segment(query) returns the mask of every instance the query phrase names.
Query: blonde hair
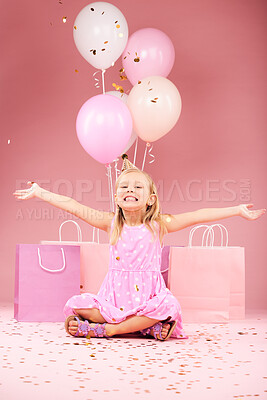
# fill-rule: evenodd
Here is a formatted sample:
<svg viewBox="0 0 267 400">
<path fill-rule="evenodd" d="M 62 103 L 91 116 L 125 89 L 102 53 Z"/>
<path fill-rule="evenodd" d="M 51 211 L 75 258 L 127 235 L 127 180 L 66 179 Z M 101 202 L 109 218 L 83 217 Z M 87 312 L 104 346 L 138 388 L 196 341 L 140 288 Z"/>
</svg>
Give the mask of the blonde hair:
<svg viewBox="0 0 267 400">
<path fill-rule="evenodd" d="M 129 168 L 121 173 L 115 184 L 115 190 L 117 191 L 118 186 L 120 178 L 125 175 L 129 173 L 136 172 L 143 174 L 146 178 L 149 184 L 149 189 L 150 195 L 152 194 L 156 195 L 156 201 L 151 205 L 147 205 L 146 213 L 142 222 L 151 232 L 155 241 L 157 232 L 155 226 L 154 221 L 158 223 L 159 227 L 159 231 L 160 241 L 167 232 L 167 230 L 161 215 L 160 210 L 160 206 L 156 186 L 149 174 L 136 168 Z M 125 219 L 123 214 L 122 207 L 117 206 L 115 214 L 114 225 L 112 233 L 110 239 L 110 244 L 114 246 L 117 242 L 121 234 Z"/>
</svg>

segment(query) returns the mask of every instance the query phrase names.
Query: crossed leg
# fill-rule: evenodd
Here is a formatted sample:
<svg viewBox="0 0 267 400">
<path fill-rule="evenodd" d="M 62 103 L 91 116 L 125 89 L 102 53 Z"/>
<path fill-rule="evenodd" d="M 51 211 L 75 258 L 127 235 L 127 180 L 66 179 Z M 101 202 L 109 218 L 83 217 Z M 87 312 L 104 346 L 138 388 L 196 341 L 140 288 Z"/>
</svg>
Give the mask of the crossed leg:
<svg viewBox="0 0 267 400">
<path fill-rule="evenodd" d="M 156 324 L 159 320 L 149 318 L 145 316 L 128 316 L 124 321 L 115 324 L 107 323 L 105 327 L 106 332 L 108 336 L 112 336 L 122 334 L 136 332 L 150 327 Z M 89 320 L 92 327 L 94 327 L 96 323 L 105 323 L 106 321 L 97 308 L 93 308 L 91 309 L 75 309 L 76 314 L 83 318 Z M 78 327 L 78 322 L 73 320 L 69 322 L 69 331 L 71 335 L 75 335 L 77 331 Z M 163 338 L 167 336 L 170 326 L 171 325 L 167 323 L 163 323 L 161 334 Z M 90 335 L 93 336 L 92 332 L 91 330 Z"/>
</svg>

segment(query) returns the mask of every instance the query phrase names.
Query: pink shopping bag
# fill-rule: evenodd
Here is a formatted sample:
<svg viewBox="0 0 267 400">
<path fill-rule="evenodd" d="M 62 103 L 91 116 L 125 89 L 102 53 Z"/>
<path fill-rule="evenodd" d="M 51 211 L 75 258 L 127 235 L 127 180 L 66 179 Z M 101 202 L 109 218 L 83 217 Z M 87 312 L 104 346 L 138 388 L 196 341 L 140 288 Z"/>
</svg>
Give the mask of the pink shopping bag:
<svg viewBox="0 0 267 400">
<path fill-rule="evenodd" d="M 41 241 L 42 244 L 58 245 L 62 244 L 71 246 L 76 245 L 80 250 L 80 293 L 88 293 L 97 294 L 104 279 L 108 271 L 109 263 L 109 243 L 99 243 L 99 232 L 97 229 L 97 242 L 95 242 L 95 227 L 93 230 L 93 242 L 82 242 L 82 233 L 79 224 L 72 220 L 66 220 L 59 226 L 59 241 Z M 78 233 L 78 241 L 62 241 L 62 228 L 64 224 L 69 222 L 74 223 L 76 226 Z"/>
<path fill-rule="evenodd" d="M 192 246 L 192 240 L 193 234 L 200 226 L 193 228 L 190 233 L 189 247 L 171 247 L 170 258 L 170 263 L 169 284 L 171 292 L 177 297 L 181 305 L 184 322 L 204 323 L 208 322 L 213 323 L 225 322 L 232 318 L 244 318 L 245 306 L 245 296 L 244 275 L 245 271 L 244 256 L 244 248 L 238 247 L 218 246 L 214 246 L 214 235 L 213 228 L 219 225 L 225 229 L 222 225 L 218 224 L 210 226 L 205 225 L 206 229 L 202 238 L 202 246 Z M 210 245 L 203 246 L 205 232 L 210 239 Z"/>
<path fill-rule="evenodd" d="M 76 246 L 59 246 L 31 244 L 17 244 L 16 249 L 15 282 L 14 317 L 17 321 L 38 322 L 60 322 L 64 321 L 63 308 L 68 299 L 74 295 L 79 294 L 80 284 L 80 249 Z"/>
</svg>

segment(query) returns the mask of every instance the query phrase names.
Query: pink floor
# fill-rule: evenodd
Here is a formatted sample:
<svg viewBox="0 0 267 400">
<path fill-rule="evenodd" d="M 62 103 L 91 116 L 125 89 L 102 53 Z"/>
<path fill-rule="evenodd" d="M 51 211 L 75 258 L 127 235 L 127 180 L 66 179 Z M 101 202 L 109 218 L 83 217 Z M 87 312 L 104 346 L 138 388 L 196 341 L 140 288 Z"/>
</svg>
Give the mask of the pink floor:
<svg viewBox="0 0 267 400">
<path fill-rule="evenodd" d="M 113 399 L 161 399 L 202 400 L 254 399 L 263 400 L 267 399 L 267 360 L 266 356 L 267 324 L 267 311 L 250 311 L 244 320 L 221 324 L 184 324 L 185 331 L 190 339 L 182 340 L 173 339 L 163 342 L 134 335 L 117 336 L 110 339 L 79 339 L 68 336 L 61 323 L 18 323 L 13 318 L 13 305 L 1 305 L 0 310 L 0 351 L 1 357 L 0 400 L 19 399 L 80 399 L 84 400 Z"/>
</svg>

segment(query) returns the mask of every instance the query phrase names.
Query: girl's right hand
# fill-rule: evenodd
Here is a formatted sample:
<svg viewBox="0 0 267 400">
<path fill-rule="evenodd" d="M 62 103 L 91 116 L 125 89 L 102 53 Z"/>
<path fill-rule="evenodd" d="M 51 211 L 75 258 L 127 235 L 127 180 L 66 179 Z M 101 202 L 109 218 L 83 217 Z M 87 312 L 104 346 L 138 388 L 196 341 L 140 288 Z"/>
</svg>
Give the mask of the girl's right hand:
<svg viewBox="0 0 267 400">
<path fill-rule="evenodd" d="M 28 180 L 27 185 L 30 185 L 30 188 L 28 189 L 16 190 L 13 194 L 17 199 L 21 200 L 30 199 L 36 197 L 37 197 L 37 193 L 40 193 L 40 187 L 37 183 L 29 181 Z"/>
</svg>

